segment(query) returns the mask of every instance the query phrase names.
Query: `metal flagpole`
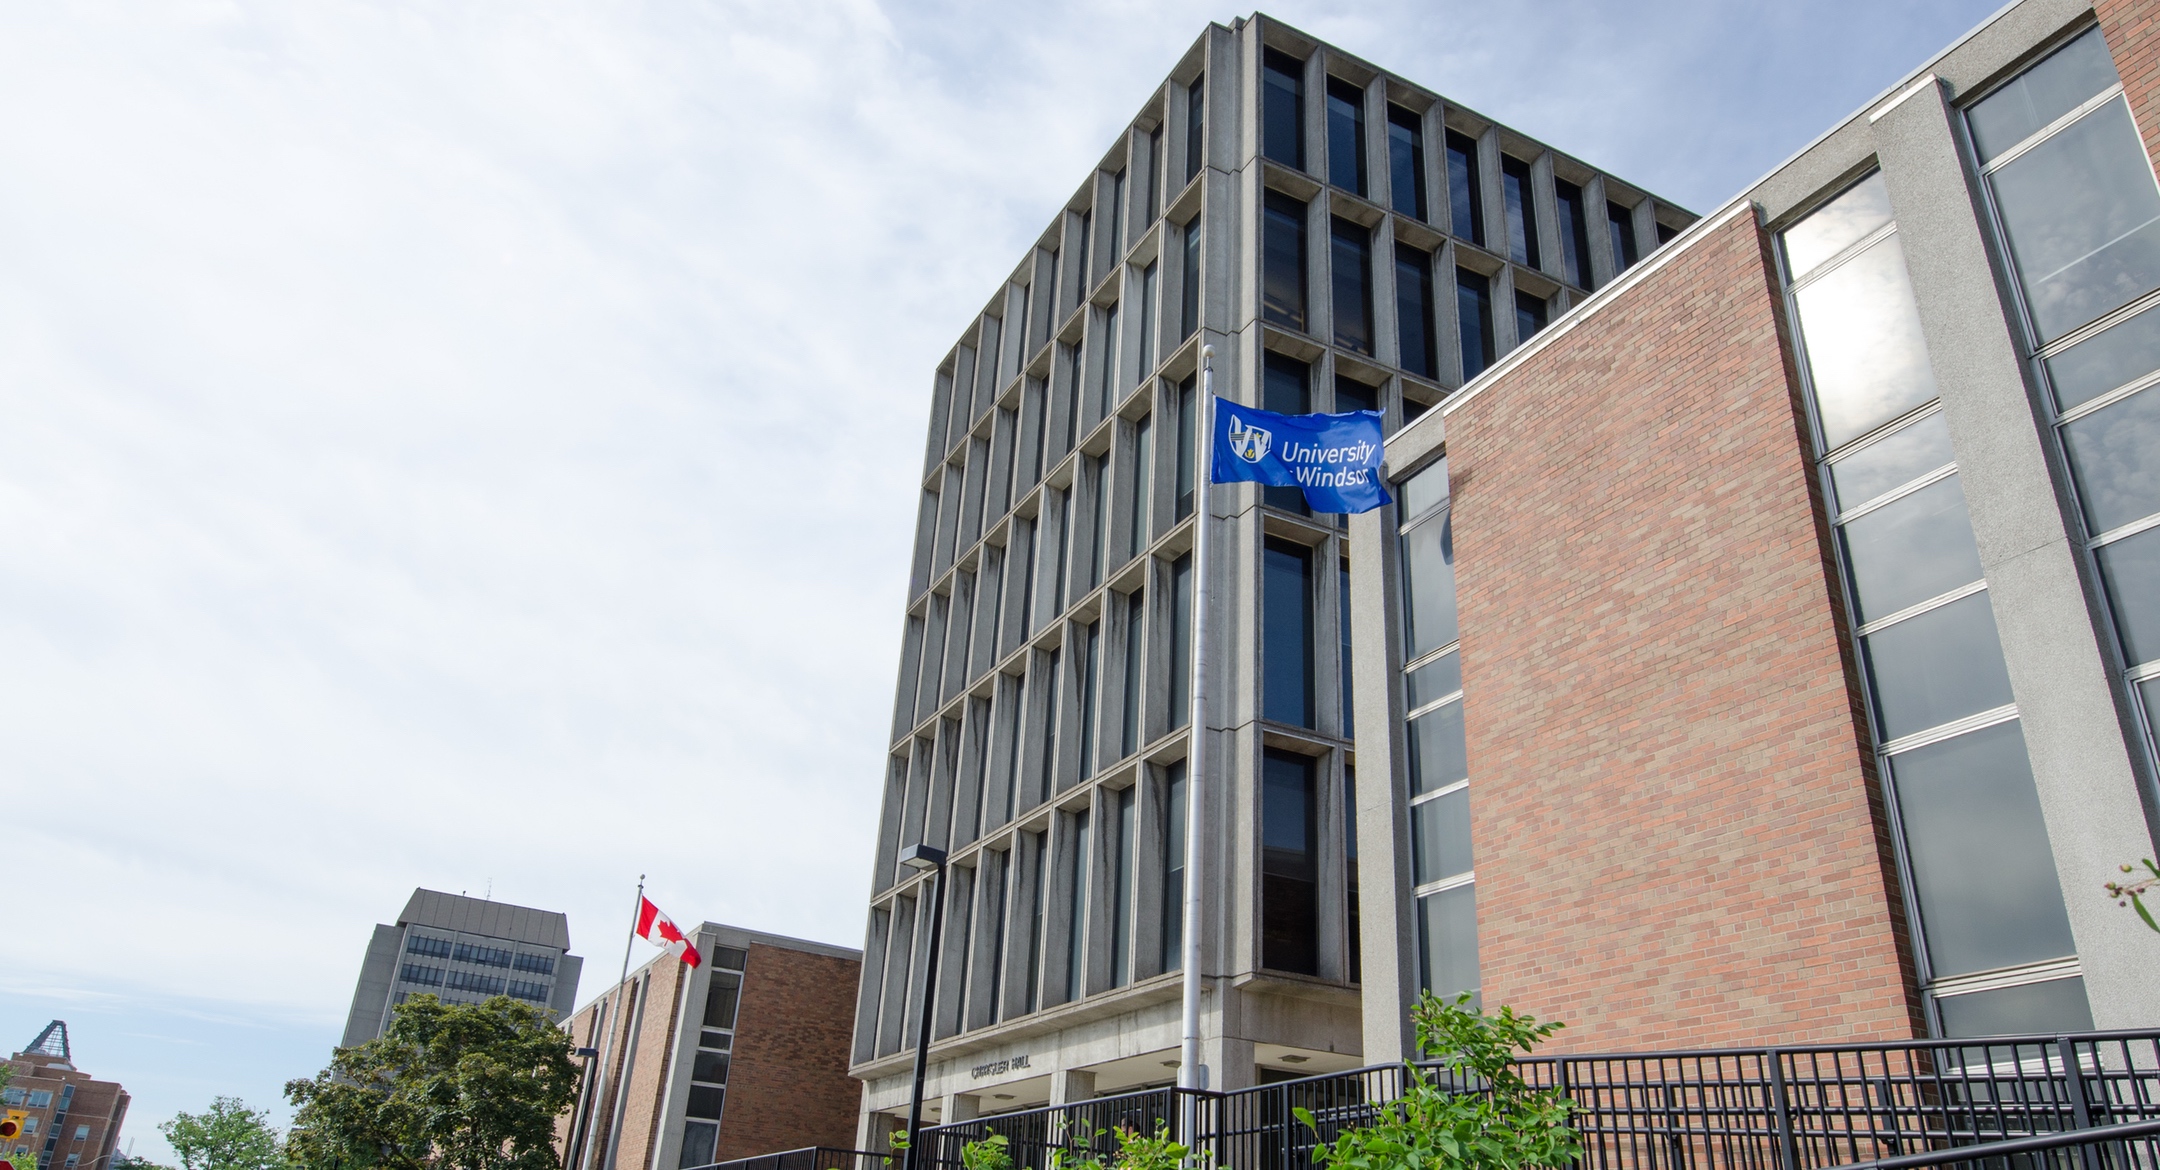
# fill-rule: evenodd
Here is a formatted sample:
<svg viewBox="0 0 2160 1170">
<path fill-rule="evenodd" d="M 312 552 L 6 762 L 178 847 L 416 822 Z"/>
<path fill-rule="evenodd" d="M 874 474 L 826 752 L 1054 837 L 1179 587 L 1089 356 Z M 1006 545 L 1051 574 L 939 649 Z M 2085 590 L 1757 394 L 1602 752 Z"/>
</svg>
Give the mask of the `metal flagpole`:
<svg viewBox="0 0 2160 1170">
<path fill-rule="evenodd" d="M 597 1094 L 604 1090 L 621 1016 L 623 986 L 627 981 L 629 962 L 643 905 L 642 889 L 646 875 L 640 874 L 631 924 L 626 940 L 622 972 L 617 985 L 610 997 L 609 1024 L 597 1070 L 593 1075 L 596 1083 L 595 1093 L 582 1141 L 577 1150 L 571 1170 L 582 1170 L 591 1160 L 601 1105 Z"/>
<path fill-rule="evenodd" d="M 1177 1085 L 1182 1089 L 1207 1089 L 1207 1070 L 1200 1063 L 1202 884 L 1207 731 L 1207 668 L 1209 575 L 1208 549 L 1212 515 L 1213 413 L 1212 366 L 1213 346 L 1203 345 L 1198 437 L 1206 454 L 1200 462 L 1200 482 L 1195 486 L 1199 501 L 1193 548 L 1193 604 L 1190 739 L 1187 762 L 1183 935 L 1183 1024 Z M 1188 1127 L 1182 1139 L 1189 1147 L 1197 1141 L 1194 1111 L 1187 1106 Z"/>
</svg>

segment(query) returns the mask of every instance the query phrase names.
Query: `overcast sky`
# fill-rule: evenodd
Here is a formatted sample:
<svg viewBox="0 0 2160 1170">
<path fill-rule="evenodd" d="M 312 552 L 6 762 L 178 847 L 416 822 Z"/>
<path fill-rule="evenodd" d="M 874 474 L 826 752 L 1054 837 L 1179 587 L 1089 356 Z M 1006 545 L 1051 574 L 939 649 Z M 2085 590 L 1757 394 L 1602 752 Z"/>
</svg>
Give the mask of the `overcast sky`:
<svg viewBox="0 0 2160 1170">
<path fill-rule="evenodd" d="M 322 1067 L 341 1030 L 368 935 L 420 885 L 568 912 L 589 998 L 614 976 L 637 875 L 668 913 L 859 946 L 931 373 L 940 355 L 1205 25 L 1236 11 L 1163 0 L 1055 8 L 1003 3 L 285 3 L 0 5 L 0 813 L 11 831 L 0 942 L 0 1046 L 12 1052 L 54 1016 L 71 1022 L 79 1066 L 136 1094 L 125 1132 L 138 1155 L 169 1159 L 154 1123 L 227 1092 L 284 1114 L 278 1086 Z M 1278 4 L 1276 16 L 1699 212 L 1707 212 L 1987 15 L 1996 0 L 1477 4 Z"/>
</svg>

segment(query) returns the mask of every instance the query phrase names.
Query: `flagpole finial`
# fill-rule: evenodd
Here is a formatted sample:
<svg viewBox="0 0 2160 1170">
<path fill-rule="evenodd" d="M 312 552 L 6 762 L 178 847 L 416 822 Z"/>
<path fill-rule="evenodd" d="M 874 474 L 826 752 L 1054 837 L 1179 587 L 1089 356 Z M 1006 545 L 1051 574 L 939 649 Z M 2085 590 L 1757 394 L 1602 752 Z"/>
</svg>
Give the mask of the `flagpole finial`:
<svg viewBox="0 0 2160 1170">
<path fill-rule="evenodd" d="M 1200 355 L 1204 364 L 1211 364 L 1214 353 L 1214 347 L 1211 345 L 1203 345 Z"/>
</svg>

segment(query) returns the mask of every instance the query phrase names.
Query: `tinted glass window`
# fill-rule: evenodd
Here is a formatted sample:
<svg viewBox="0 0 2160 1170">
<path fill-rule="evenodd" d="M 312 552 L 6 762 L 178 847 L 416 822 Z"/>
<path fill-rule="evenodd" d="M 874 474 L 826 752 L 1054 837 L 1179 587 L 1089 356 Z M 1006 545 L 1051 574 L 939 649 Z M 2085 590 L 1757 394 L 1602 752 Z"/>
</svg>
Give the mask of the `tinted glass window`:
<svg viewBox="0 0 2160 1170">
<path fill-rule="evenodd" d="M 1443 997 L 1478 990 L 1478 948 L 1474 886 L 1464 885 L 1420 898 L 1418 924 L 1421 980 L 1426 988 Z"/>
<path fill-rule="evenodd" d="M 1613 268 L 1616 273 L 1623 271 L 1639 259 L 1639 248 L 1634 228 L 1632 210 L 1616 203 L 1608 202 L 1607 209 L 1609 243 Z"/>
<path fill-rule="evenodd" d="M 1366 179 L 1363 93 L 1357 86 L 1331 77 L 1327 83 L 1328 162 L 1329 182 L 1361 196 L 1366 193 Z"/>
<path fill-rule="evenodd" d="M 1271 323 L 1302 331 L 1307 329 L 1305 235 L 1306 204 L 1271 189 L 1265 196 L 1262 291 L 1264 318 Z"/>
<path fill-rule="evenodd" d="M 1519 291 L 1515 294 L 1518 344 L 1525 342 L 1544 328 L 1548 321 L 1548 307 L 1545 300 L 1532 294 Z"/>
<path fill-rule="evenodd" d="M 1490 281 L 1486 276 L 1464 269 L 1457 269 L 1457 295 L 1463 381 L 1467 382 L 1487 368 L 1495 357 Z"/>
<path fill-rule="evenodd" d="M 1485 243 L 1482 191 L 1477 145 L 1473 139 L 1450 130 L 1446 136 L 1450 208 L 1454 234 L 1481 246 Z"/>
<path fill-rule="evenodd" d="M 1876 702 L 1884 740 L 1890 740 L 2010 703 L 2012 698 L 1988 596 L 1981 592 L 1901 622 L 1861 639 L 1875 684 Z"/>
<path fill-rule="evenodd" d="M 2096 28 L 2085 33 L 1974 106 L 1968 116 L 1976 150 L 1984 163 L 2028 138 L 2115 83 L 2117 75 L 2100 31 Z"/>
<path fill-rule="evenodd" d="M 1308 758 L 1269 749 L 1264 755 L 1262 783 L 1262 965 L 1268 968 L 1308 974 L 1318 974 L 1317 947 L 1318 924 L 1317 809 L 1315 805 L 1314 762 Z"/>
<path fill-rule="evenodd" d="M 2160 578 L 2160 529 L 2153 529 L 2112 542 L 2100 549 L 2097 556 L 2115 614 L 2118 631 L 2130 663 L 2139 663 L 2160 658 L 2160 589 L 2153 586 Z"/>
<path fill-rule="evenodd" d="M 1399 357 L 1402 368 L 1426 378 L 1437 378 L 1437 348 L 1433 342 L 1433 297 L 1432 258 L 1430 253 L 1398 243 L 1395 250 Z"/>
<path fill-rule="evenodd" d="M 1509 255 L 1516 263 L 1535 268 L 1541 266 L 1540 242 L 1537 231 L 1529 163 L 1503 154 L 1501 167 L 1503 206 L 1508 236 Z"/>
<path fill-rule="evenodd" d="M 1264 713 L 1267 718 L 1292 725 L 1311 726 L 1314 721 L 1313 680 L 1313 593 L 1310 549 L 1271 539 L 1264 548 Z"/>
<path fill-rule="evenodd" d="M 1874 510 L 1841 526 L 1854 590 L 1856 620 L 1863 623 L 1880 619 L 1981 578 L 1981 567 L 1973 532 L 1958 477 L 1954 475 Z"/>
<path fill-rule="evenodd" d="M 1462 788 L 1413 807 L 1413 832 L 1414 882 L 1421 885 L 1469 871 L 1472 865 L 1469 789 Z"/>
<path fill-rule="evenodd" d="M 1266 49 L 1263 56 L 1263 152 L 1267 158 L 1303 170 L 1303 99 L 1302 88 L 1303 62 L 1277 50 Z"/>
<path fill-rule="evenodd" d="M 1406 707 L 1412 710 L 1462 690 L 1459 654 L 1450 653 L 1411 672 L 1406 681 Z"/>
<path fill-rule="evenodd" d="M 1374 334 L 1372 316 L 1370 232 L 1360 224 L 1335 216 L 1331 222 L 1331 294 L 1335 343 L 1356 352 L 1370 354 L 1373 350 Z"/>
<path fill-rule="evenodd" d="M 2160 395 L 2149 388 L 2064 426 L 2063 433 L 2090 533 L 2105 532 L 2160 510 Z"/>
<path fill-rule="evenodd" d="M 1264 357 L 1261 408 L 1283 414 L 1302 414 L 1311 412 L 1310 371 L 1308 364 L 1271 350 Z M 1266 486 L 1261 489 L 1262 502 L 1269 506 L 1303 515 L 1310 512 L 1302 490 L 1295 486 Z"/>
<path fill-rule="evenodd" d="M 2126 104 L 2114 100 L 1994 172 L 1990 180 L 2039 340 L 2048 342 L 2160 286 L 2160 192 Z"/>
<path fill-rule="evenodd" d="M 1451 525 L 1451 516 L 1444 515 L 1415 527 L 1403 536 L 1403 563 L 1407 616 L 1408 657 L 1412 658 L 1437 649 L 1457 639 L 1457 621 Z"/>
<path fill-rule="evenodd" d="M 1588 235 L 1583 193 L 1579 187 L 1564 180 L 1554 179 L 1556 209 L 1560 225 L 1563 275 L 1572 285 L 1587 289 L 1591 284 Z"/>
<path fill-rule="evenodd" d="M 1830 464 L 1836 509 L 1849 510 L 1954 461 L 1946 417 L 1935 413 L 1918 420 L 1871 443 Z"/>
<path fill-rule="evenodd" d="M 1791 278 L 1798 281 L 1824 262 L 1872 232 L 1891 222 L 1892 214 L 1885 181 L 1880 172 L 1875 172 L 1782 234 Z"/>
<path fill-rule="evenodd" d="M 2136 380 L 2160 368 L 2160 313 L 2149 309 L 2059 353 L 2046 363 L 2059 409 L 2068 410 L 2102 394 Z"/>
<path fill-rule="evenodd" d="M 1936 387 L 1898 239 L 1893 234 L 1795 294 L 1826 448 L 1830 450 L 1936 397 Z"/>
<path fill-rule="evenodd" d="M 1446 461 L 1443 457 L 1400 483 L 1399 515 L 1406 520 L 1416 518 L 1447 500 L 1449 493 Z"/>
<path fill-rule="evenodd" d="M 1408 725 L 1408 769 L 1413 795 L 1421 795 L 1463 781 L 1468 775 L 1462 702 L 1452 702 L 1415 718 Z"/>
<path fill-rule="evenodd" d="M 1412 111 L 1392 104 L 1388 108 L 1391 205 L 1396 212 L 1421 219 L 1426 217 L 1426 198 L 1421 116 Z"/>
</svg>

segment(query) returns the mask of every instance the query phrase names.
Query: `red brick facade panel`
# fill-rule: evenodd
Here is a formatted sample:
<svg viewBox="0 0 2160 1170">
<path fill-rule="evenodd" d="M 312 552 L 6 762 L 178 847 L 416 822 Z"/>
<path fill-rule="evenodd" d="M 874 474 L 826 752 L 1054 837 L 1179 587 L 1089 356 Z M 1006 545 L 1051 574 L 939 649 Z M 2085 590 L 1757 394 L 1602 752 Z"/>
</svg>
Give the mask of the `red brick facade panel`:
<svg viewBox="0 0 2160 1170">
<path fill-rule="evenodd" d="M 1838 623 L 1764 239 L 1749 214 L 1723 224 L 1449 416 L 1483 999 L 1567 1022 L 1556 1050 L 1611 1050 L 1910 1037 L 1918 1026 L 1893 873 Z"/>
<path fill-rule="evenodd" d="M 2149 157 L 2160 157 L 2160 0 L 2101 0 L 2093 6 L 2098 22 L 2124 85 L 2125 93 L 2142 134 Z"/>
<path fill-rule="evenodd" d="M 853 1147 L 861 1085 L 847 1074 L 860 961 L 753 943 L 749 950 L 717 1157 L 723 1160 L 810 1146 Z"/>
</svg>

